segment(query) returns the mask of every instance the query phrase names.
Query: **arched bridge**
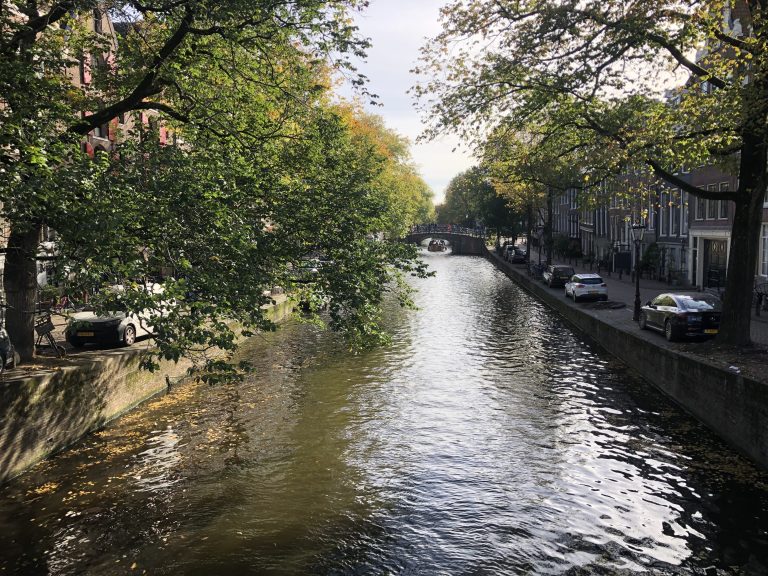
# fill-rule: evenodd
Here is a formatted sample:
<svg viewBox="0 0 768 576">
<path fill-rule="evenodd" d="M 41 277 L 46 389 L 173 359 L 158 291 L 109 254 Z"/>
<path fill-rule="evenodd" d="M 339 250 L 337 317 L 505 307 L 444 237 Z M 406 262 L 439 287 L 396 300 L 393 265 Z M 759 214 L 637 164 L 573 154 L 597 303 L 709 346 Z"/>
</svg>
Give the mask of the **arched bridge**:
<svg viewBox="0 0 768 576">
<path fill-rule="evenodd" d="M 484 231 L 478 228 L 469 228 L 451 225 L 418 225 L 412 227 L 410 232 L 405 238 L 405 242 L 421 244 L 425 240 L 431 238 L 445 240 L 450 243 L 453 254 L 474 255 L 481 255 L 485 254 L 486 249 L 484 237 Z"/>
</svg>

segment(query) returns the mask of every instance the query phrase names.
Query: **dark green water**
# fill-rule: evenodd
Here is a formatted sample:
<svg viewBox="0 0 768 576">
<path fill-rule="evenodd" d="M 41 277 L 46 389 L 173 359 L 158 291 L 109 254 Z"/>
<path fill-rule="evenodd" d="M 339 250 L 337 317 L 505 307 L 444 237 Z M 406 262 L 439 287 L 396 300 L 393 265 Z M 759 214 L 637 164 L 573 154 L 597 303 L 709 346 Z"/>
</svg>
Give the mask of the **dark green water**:
<svg viewBox="0 0 768 576">
<path fill-rule="evenodd" d="M 702 574 L 709 566 L 717 574 L 768 574 L 768 478 L 620 364 L 594 348 L 482 259 L 424 252 L 438 277 L 417 282 L 419 312 L 391 309 L 387 319 L 395 335 L 392 347 L 350 357 L 331 335 L 297 324 L 249 343 L 243 351 L 258 367 L 250 380 L 237 386 L 180 388 L 142 408 L 0 490 L 0 574 L 320 574 L 488 575 L 493 574 Z"/>
</svg>

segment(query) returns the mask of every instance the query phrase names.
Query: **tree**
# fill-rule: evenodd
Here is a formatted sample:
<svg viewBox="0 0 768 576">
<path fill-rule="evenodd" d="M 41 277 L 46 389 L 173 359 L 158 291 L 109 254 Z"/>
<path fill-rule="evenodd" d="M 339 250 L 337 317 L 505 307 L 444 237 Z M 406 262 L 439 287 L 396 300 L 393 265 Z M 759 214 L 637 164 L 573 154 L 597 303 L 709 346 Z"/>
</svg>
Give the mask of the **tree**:
<svg viewBox="0 0 768 576">
<path fill-rule="evenodd" d="M 505 198 L 499 196 L 489 177 L 488 171 L 480 167 L 473 167 L 453 177 L 446 190 L 445 200 L 440 209 L 440 217 L 442 222 L 460 224 L 471 227 L 478 223 L 482 223 L 489 228 L 513 234 L 519 233 L 518 227 L 520 218 L 518 213 L 509 206 Z"/>
<path fill-rule="evenodd" d="M 421 72 L 435 78 L 416 87 L 417 98 L 436 97 L 424 106 L 432 122 L 427 137 L 449 130 L 477 136 L 481 127 L 494 124 L 499 116 L 522 126 L 536 121 L 542 114 L 561 117 L 564 126 L 581 130 L 614 154 L 617 170 L 631 161 L 645 162 L 657 177 L 700 198 L 734 202 L 734 217 L 727 283 L 719 342 L 735 346 L 749 343 L 750 308 L 766 182 L 768 52 L 765 45 L 768 34 L 768 7 L 763 2 L 715 0 L 687 4 L 671 1 L 644 0 L 628 4 L 620 0 L 548 1 L 533 3 L 505 2 L 454 2 L 443 9 L 443 32 L 424 49 Z M 739 180 L 738 190 L 714 192 L 696 188 L 673 174 L 681 164 L 696 165 L 712 160 L 735 171 Z M 685 83 L 672 106 L 663 90 Z M 704 47 L 701 57 L 694 61 L 688 55 Z"/>
<path fill-rule="evenodd" d="M 340 107 L 340 113 L 344 116 L 358 146 L 365 149 L 370 149 L 384 160 L 384 166 L 372 184 L 377 192 L 386 202 L 387 209 L 382 212 L 389 218 L 381 223 L 381 231 L 387 233 L 390 238 L 401 238 L 407 231 L 411 225 L 431 221 L 434 217 L 433 192 L 420 176 L 412 161 L 408 140 L 385 126 L 383 119 L 379 116 L 364 112 L 358 105 L 345 105 Z"/>
<path fill-rule="evenodd" d="M 374 184 L 388 166 L 386 157 L 357 140 L 341 112 L 330 104 L 328 57 L 362 52 L 367 43 L 356 38 L 346 16 L 359 2 L 310 0 L 223 2 L 161 2 L 120 2 L 109 5 L 124 32 L 118 53 L 106 54 L 104 36 L 85 29 L 81 15 L 100 8 L 96 2 L 63 2 L 46 7 L 20 2 L 1 14 L 0 75 L 2 170 L 0 197 L 10 228 L 5 273 L 9 333 L 26 359 L 33 351 L 32 313 L 36 296 L 35 263 L 41 226 L 48 225 L 59 232 L 57 274 L 72 293 L 92 292 L 97 309 L 147 310 L 155 327 L 158 356 L 177 360 L 182 354 L 209 362 L 212 349 L 232 350 L 239 335 L 272 328 L 260 307 L 270 301 L 265 292 L 275 284 L 304 290 L 329 306 L 331 324 L 360 346 L 382 339 L 376 320 L 383 292 L 394 289 L 406 301 L 398 279 L 401 273 L 424 273 L 412 248 L 395 242 L 374 245 L 367 238 L 397 221 L 397 210 Z M 81 136 L 120 117 L 126 119 L 117 149 L 92 161 L 81 150 Z M 86 61 L 108 63 L 93 69 L 93 82 L 84 91 L 73 88 L 68 75 L 81 54 Z M 162 295 L 145 291 L 142 283 L 163 268 L 172 270 Z M 302 261 L 317 254 L 326 262 L 309 280 L 301 274 Z M 158 132 L 170 128 L 176 145 L 161 144 Z M 119 293 L 103 289 L 116 281 L 127 289 Z M 222 363 L 208 363 L 214 370 L 227 368 Z"/>
<path fill-rule="evenodd" d="M 507 197 L 512 204 L 530 214 L 528 228 L 530 236 L 534 212 L 543 224 L 543 242 L 547 264 L 551 264 L 554 250 L 553 225 L 554 201 L 571 187 L 587 186 L 583 182 L 585 171 L 583 164 L 584 149 L 575 132 L 566 130 L 551 123 L 535 122 L 518 129 L 513 125 L 501 123 L 492 130 L 481 145 L 483 160 L 499 191 Z"/>
</svg>

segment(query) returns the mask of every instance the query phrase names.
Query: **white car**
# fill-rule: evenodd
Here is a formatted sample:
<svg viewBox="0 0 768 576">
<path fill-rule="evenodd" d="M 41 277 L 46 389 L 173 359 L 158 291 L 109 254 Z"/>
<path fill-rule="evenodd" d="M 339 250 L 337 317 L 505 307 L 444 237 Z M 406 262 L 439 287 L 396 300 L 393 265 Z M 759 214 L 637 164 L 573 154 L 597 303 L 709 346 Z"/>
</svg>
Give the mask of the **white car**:
<svg viewBox="0 0 768 576">
<path fill-rule="evenodd" d="M 573 298 L 574 303 L 583 298 L 587 298 L 606 301 L 608 298 L 607 286 L 602 277 L 596 274 L 588 273 L 574 274 L 565 285 L 565 296 Z"/>
<path fill-rule="evenodd" d="M 117 311 L 99 315 L 91 311 L 85 311 L 72 314 L 65 329 L 65 338 L 74 348 L 80 348 L 87 344 L 131 346 L 139 337 L 152 335 L 153 328 L 150 323 L 148 311 L 128 315 L 124 312 Z M 144 289 L 155 294 L 163 293 L 162 286 L 158 284 L 147 284 Z M 120 292 L 126 289 L 121 285 L 116 285 L 110 289 L 116 292 Z"/>
</svg>

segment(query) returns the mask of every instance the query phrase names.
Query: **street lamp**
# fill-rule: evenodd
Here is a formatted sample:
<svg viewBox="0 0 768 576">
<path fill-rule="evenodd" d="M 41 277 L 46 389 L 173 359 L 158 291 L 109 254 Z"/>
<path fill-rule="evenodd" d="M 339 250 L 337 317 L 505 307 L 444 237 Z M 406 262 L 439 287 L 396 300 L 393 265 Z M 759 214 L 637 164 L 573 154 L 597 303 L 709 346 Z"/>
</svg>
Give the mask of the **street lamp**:
<svg viewBox="0 0 768 576">
<path fill-rule="evenodd" d="M 631 224 L 631 236 L 634 244 L 635 252 L 635 296 L 633 318 L 634 321 L 639 321 L 641 305 L 640 292 L 640 284 L 639 280 L 640 276 L 640 247 L 646 227 L 646 225 L 636 222 Z"/>
</svg>

